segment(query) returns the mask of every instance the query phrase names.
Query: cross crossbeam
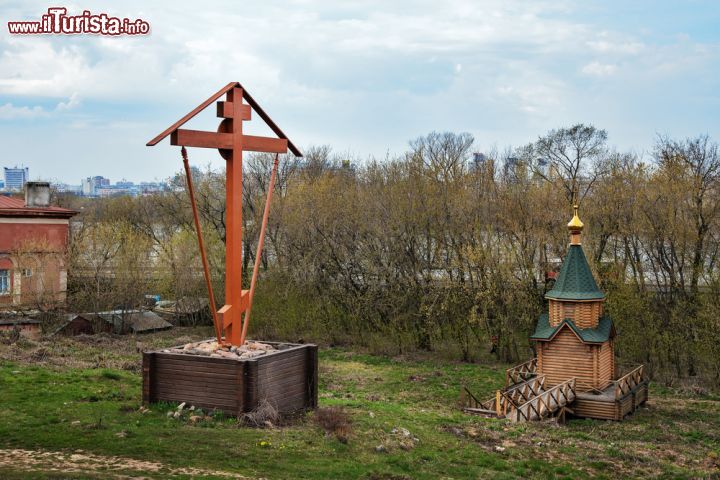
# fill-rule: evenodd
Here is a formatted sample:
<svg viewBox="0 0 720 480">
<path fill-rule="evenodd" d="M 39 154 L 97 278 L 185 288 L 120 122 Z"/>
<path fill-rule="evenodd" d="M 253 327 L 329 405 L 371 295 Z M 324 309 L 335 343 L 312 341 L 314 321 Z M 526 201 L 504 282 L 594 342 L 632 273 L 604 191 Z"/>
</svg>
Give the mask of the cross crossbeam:
<svg viewBox="0 0 720 480">
<path fill-rule="evenodd" d="M 179 129 L 171 134 L 171 145 L 205 148 L 214 148 L 226 150 L 232 150 L 234 147 L 234 137 L 231 133 L 211 132 L 183 129 Z M 249 151 L 271 153 L 286 153 L 288 148 L 288 143 L 286 139 L 282 139 L 248 135 L 242 135 L 242 150 Z"/>
</svg>

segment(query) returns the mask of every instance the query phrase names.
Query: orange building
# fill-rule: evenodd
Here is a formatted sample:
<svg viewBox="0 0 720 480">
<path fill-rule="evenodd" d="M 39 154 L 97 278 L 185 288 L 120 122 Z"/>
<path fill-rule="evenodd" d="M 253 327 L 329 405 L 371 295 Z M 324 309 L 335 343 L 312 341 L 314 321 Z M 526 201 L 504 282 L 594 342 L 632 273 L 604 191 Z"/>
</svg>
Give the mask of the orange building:
<svg viewBox="0 0 720 480">
<path fill-rule="evenodd" d="M 49 205 L 50 194 L 48 182 L 28 182 L 26 186 L 25 199 L 0 196 L 0 310 L 16 310 L 21 307 L 30 309 L 60 304 L 65 301 L 67 281 L 66 259 L 69 229 L 69 219 L 78 212 Z"/>
</svg>

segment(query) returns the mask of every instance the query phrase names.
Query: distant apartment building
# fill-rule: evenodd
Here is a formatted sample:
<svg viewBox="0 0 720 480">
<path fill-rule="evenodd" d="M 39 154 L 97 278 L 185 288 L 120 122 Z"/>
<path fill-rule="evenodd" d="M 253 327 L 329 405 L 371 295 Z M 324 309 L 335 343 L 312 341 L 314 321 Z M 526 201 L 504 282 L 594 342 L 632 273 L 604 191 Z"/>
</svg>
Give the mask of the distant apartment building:
<svg viewBox="0 0 720 480">
<path fill-rule="evenodd" d="M 167 183 L 161 182 L 141 182 L 139 185 L 139 195 L 145 195 L 162 192 L 169 191 L 169 187 Z"/>
<path fill-rule="evenodd" d="M 127 195 L 129 193 L 124 190 L 118 188 L 114 186 L 106 186 L 108 187 L 96 188 L 95 195 L 99 197 L 104 198 L 123 195 Z"/>
<path fill-rule="evenodd" d="M 91 196 L 95 194 L 95 189 L 90 177 L 81 180 L 81 191 L 82 195 L 89 196 Z"/>
<path fill-rule="evenodd" d="M 481 164 L 486 162 L 487 158 L 487 157 L 484 153 L 480 152 L 474 152 L 473 155 L 473 162 L 476 164 Z"/>
<path fill-rule="evenodd" d="M 134 196 L 138 195 L 138 187 L 132 182 L 124 179 L 117 182 L 113 185 L 104 186 L 96 189 L 97 196 L 102 197 L 120 196 L 125 195 Z"/>
<path fill-rule="evenodd" d="M 96 196 L 101 197 L 124 196 L 144 196 L 162 192 L 169 191 L 169 187 L 166 183 L 156 182 L 141 182 L 138 184 L 126 181 L 122 181 L 115 183 L 117 184 L 96 189 Z"/>
<path fill-rule="evenodd" d="M 29 168 L 20 168 L 16 167 L 12 168 L 4 167 L 4 186 L 5 190 L 14 191 L 22 191 L 26 182 L 29 180 Z"/>
<path fill-rule="evenodd" d="M 137 183 L 123 179 L 112 185 L 109 179 L 102 176 L 96 176 L 83 179 L 78 193 L 91 197 L 99 197 L 103 198 L 117 196 L 137 196 L 148 195 L 161 192 L 170 191 L 169 185 L 164 182 L 143 182 Z M 63 191 L 71 192 L 70 188 Z"/>
<path fill-rule="evenodd" d="M 474 152 L 470 161 L 468 167 L 471 172 L 474 171 L 480 170 L 486 165 L 488 161 L 488 157 L 484 153 L 478 152 Z"/>
<path fill-rule="evenodd" d="M 95 176 L 93 177 L 88 177 L 82 180 L 81 190 L 83 195 L 88 196 L 94 196 L 98 195 L 98 190 L 102 188 L 110 187 L 110 180 L 102 176 Z"/>
<path fill-rule="evenodd" d="M 7 196 L 0 196 L 0 264 L 0 309 L 16 310 L 20 307 L 35 308 L 52 306 L 65 302 L 67 281 L 66 258 L 70 218 L 77 212 L 50 205 L 50 191 L 48 182 L 26 182 L 25 199 Z"/>
<path fill-rule="evenodd" d="M 544 176 L 547 176 L 549 171 L 549 167 L 550 163 L 544 158 L 537 158 L 535 164 L 535 168 L 538 173 Z"/>
<path fill-rule="evenodd" d="M 59 193 L 82 194 L 82 185 L 73 185 L 62 183 L 58 183 L 54 185 L 57 192 Z"/>
<path fill-rule="evenodd" d="M 527 172 L 526 165 L 525 161 L 517 157 L 512 156 L 504 159 L 503 168 L 503 175 L 507 178 L 512 181 L 517 181 L 517 180 L 525 177 Z"/>
</svg>

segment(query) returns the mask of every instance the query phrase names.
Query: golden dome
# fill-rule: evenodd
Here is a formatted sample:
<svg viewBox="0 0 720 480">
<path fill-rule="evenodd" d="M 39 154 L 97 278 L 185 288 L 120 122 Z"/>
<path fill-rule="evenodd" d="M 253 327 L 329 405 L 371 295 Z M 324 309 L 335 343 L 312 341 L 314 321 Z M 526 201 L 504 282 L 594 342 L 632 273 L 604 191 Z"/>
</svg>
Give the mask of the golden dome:
<svg viewBox="0 0 720 480">
<path fill-rule="evenodd" d="M 580 219 L 578 215 L 578 205 L 573 205 L 574 213 L 573 217 L 568 224 L 568 229 L 572 232 L 582 232 L 584 225 Z"/>
</svg>

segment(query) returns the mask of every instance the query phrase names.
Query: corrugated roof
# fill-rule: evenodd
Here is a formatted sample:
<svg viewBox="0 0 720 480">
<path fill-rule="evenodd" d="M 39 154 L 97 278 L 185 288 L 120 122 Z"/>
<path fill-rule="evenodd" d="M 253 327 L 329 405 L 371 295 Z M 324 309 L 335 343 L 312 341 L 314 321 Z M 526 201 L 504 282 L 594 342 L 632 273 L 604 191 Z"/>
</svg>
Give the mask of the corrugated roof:
<svg viewBox="0 0 720 480">
<path fill-rule="evenodd" d="M 96 315 L 112 325 L 119 334 L 123 330 L 128 329 L 136 333 L 153 331 L 172 328 L 173 325 L 165 320 L 154 312 L 148 311 L 132 310 L 128 311 L 122 310 L 114 310 L 116 311 L 98 312 Z"/>
<path fill-rule="evenodd" d="M 41 324 L 40 320 L 23 317 L 7 318 L 0 317 L 0 325 L 16 325 Z"/>
<path fill-rule="evenodd" d="M 571 245 L 562 265 L 561 270 L 552 290 L 546 294 L 546 298 L 550 299 L 569 300 L 597 300 L 604 299 L 605 295 L 598 287 L 589 266 L 581 245 Z"/>
<path fill-rule="evenodd" d="M 75 211 L 55 206 L 41 207 L 27 207 L 25 203 L 24 199 L 20 198 L 0 195 L 0 216 L 19 216 L 23 217 L 30 216 L 36 216 L 62 218 L 69 218 L 78 213 Z"/>
<path fill-rule="evenodd" d="M 153 312 L 147 311 L 134 314 L 130 317 L 132 331 L 138 333 L 172 328 L 173 325 L 163 319 L 158 315 Z"/>
<path fill-rule="evenodd" d="M 592 328 L 582 329 L 576 326 L 571 319 L 565 319 L 556 326 L 550 325 L 548 313 L 539 316 L 535 332 L 529 337 L 533 340 L 541 340 L 545 341 L 550 340 L 565 326 L 569 327 L 584 343 L 602 343 L 615 335 L 612 319 L 606 315 L 600 318 L 597 327 L 593 329 Z"/>
</svg>

